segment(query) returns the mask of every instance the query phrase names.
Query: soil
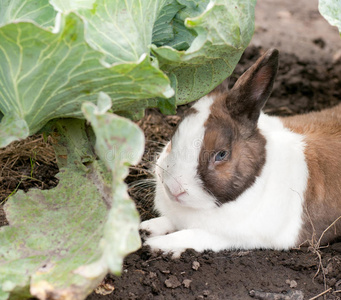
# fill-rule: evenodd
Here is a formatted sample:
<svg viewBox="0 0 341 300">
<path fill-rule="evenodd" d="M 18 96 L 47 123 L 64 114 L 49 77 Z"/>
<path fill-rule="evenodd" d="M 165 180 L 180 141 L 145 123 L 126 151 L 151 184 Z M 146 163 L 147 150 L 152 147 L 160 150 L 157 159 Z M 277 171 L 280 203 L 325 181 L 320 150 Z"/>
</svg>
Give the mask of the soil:
<svg viewBox="0 0 341 300">
<path fill-rule="evenodd" d="M 97 290 L 88 296 L 87 300 L 104 299 L 295 299 L 341 299 L 341 240 L 323 248 L 309 247 L 287 251 L 258 250 L 248 251 L 230 251 L 197 253 L 189 249 L 178 259 L 173 260 L 168 255 L 152 254 L 145 246 L 125 259 L 121 277 L 109 274 Z M 341 101 L 341 40 L 336 29 L 331 27 L 317 12 L 317 1 L 305 0 L 298 1 L 258 0 L 256 8 L 256 32 L 250 47 L 246 50 L 230 81 L 230 86 L 265 51 L 271 46 L 280 49 L 280 66 L 273 93 L 264 110 L 269 114 L 285 116 L 317 110 L 333 106 Z M 179 107 L 177 116 L 165 116 L 155 109 L 147 110 L 145 118 L 137 122 L 146 134 L 146 150 L 142 162 L 132 168 L 126 181 L 129 185 L 129 191 L 140 213 L 142 221 L 155 216 L 153 209 L 153 162 L 157 153 L 171 136 L 184 111 L 189 106 Z M 0 203 L 10 194 L 17 189 L 27 190 L 31 187 L 53 188 L 58 182 L 54 175 L 59 171 L 52 158 L 53 152 L 48 143 L 37 148 L 35 153 L 45 153 L 34 159 L 32 168 L 32 153 L 25 152 L 25 142 L 11 145 L 12 150 L 0 149 Z M 8 224 L 0 206 L 0 226 Z M 8 156 L 1 156 L 5 150 L 12 154 Z M 109 295 L 102 295 L 105 290 L 112 291 Z M 17 155 L 15 161 L 8 158 Z M 42 138 L 36 135 L 33 140 Z"/>
</svg>

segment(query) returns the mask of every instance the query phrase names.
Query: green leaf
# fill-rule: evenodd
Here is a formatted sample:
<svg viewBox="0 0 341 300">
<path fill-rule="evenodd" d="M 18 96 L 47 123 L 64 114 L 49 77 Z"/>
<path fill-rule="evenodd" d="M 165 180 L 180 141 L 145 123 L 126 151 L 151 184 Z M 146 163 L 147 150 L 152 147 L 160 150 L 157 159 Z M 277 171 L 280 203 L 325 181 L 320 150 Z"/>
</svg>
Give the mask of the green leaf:
<svg viewBox="0 0 341 300">
<path fill-rule="evenodd" d="M 241 55 L 251 40 L 254 30 L 254 14 L 255 0 L 251 1 L 243 1 L 239 0 L 229 1 L 223 1 L 223 0 L 212 2 L 203 10 L 207 1 L 188 1 L 184 0 L 179 2 L 187 7 L 179 13 L 179 19 L 189 16 L 197 16 L 193 18 L 185 18 L 186 29 L 195 31 L 197 35 L 189 48 L 185 51 L 179 51 L 167 46 L 160 47 L 152 46 L 152 52 L 158 59 L 161 68 L 169 76 L 174 75 L 178 80 L 172 80 L 172 86 L 176 93 L 176 104 L 178 105 L 190 102 L 199 98 L 206 94 L 231 74 Z"/>
<path fill-rule="evenodd" d="M 18 115 L 10 113 L 11 114 L 8 114 L 4 117 L 0 119 L 1 120 L 0 133 L 0 148 L 4 147 L 9 144 L 13 141 L 23 139 L 29 136 L 29 130 L 25 120 L 21 119 Z"/>
<path fill-rule="evenodd" d="M 107 62 L 111 63 L 136 61 L 140 59 L 142 55 L 149 52 L 149 46 L 152 40 L 152 36 L 153 26 L 162 7 L 166 0 L 129 0 L 123 1 L 117 0 L 113 1 L 103 0 L 97 0 L 94 6 L 93 10 L 84 10 L 78 11 L 87 22 L 87 41 L 93 48 L 105 53 Z"/>
<path fill-rule="evenodd" d="M 5 206 L 6 215 L 10 225 L 0 228 L 0 299 L 14 298 L 25 299 L 32 295 L 41 299 L 52 298 L 84 299 L 97 285 L 109 271 L 118 274 L 121 270 L 123 258 L 129 253 L 140 248 L 140 239 L 138 231 L 139 217 L 134 204 L 127 194 L 127 187 L 123 180 L 128 173 L 128 166 L 139 161 L 143 153 L 144 135 L 137 125 L 126 119 L 105 112 L 105 108 L 110 107 L 110 97 L 101 93 L 98 107 L 91 103 L 83 103 L 83 109 L 96 134 L 96 150 L 101 160 L 96 160 L 89 137 L 89 132 L 82 120 L 68 119 L 56 122 L 57 133 L 54 138 L 59 141 L 55 148 L 60 169 L 58 186 L 51 190 L 31 190 L 27 193 L 19 192 L 9 199 Z"/>
<path fill-rule="evenodd" d="M 88 278 L 74 273 L 80 266 L 92 263 L 101 256 L 101 251 L 98 246 L 103 236 L 104 221 L 107 214 L 107 209 L 93 179 L 96 175 L 96 171 L 82 172 L 72 168 L 62 169 L 58 176 L 60 181 L 56 188 L 49 191 L 31 190 L 27 193 L 20 191 L 9 199 L 5 206 L 7 216 L 10 226 L 0 228 L 0 294 L 5 295 L 4 299 L 15 296 L 21 299 L 30 298 L 29 289 L 33 296 L 46 299 L 47 295 L 56 298 L 67 295 L 73 299 L 84 299 L 87 294 L 91 292 L 105 275 L 105 272 L 93 278 Z M 88 184 L 84 185 L 85 180 Z"/>
<path fill-rule="evenodd" d="M 149 103 L 146 99 L 154 97 L 169 97 L 173 92 L 170 88 L 168 78 L 159 70 L 153 66 L 148 55 L 142 55 L 139 61 L 112 65 L 103 64 L 99 61 L 104 58 L 103 54 L 92 49 L 86 42 L 83 35 L 84 29 L 83 20 L 71 13 L 62 22 L 62 29 L 58 35 L 37 27 L 31 23 L 18 23 L 6 25 L 0 28 L 0 109 L 4 115 L 14 112 L 22 119 L 26 121 L 30 134 L 35 133 L 51 119 L 63 117 L 83 117 L 81 111 L 81 104 L 85 101 L 95 102 L 99 91 L 105 91 L 113 100 L 113 111 L 129 111 L 132 107 L 137 110 L 143 110 Z"/>
<path fill-rule="evenodd" d="M 146 107 L 158 106 L 165 113 L 174 112 L 176 105 L 187 103 L 204 96 L 230 74 L 250 40 L 254 29 L 254 10 L 255 0 L 245 2 L 240 0 L 207 2 L 209 0 L 129 0 L 125 1 L 93 0 L 54 0 L 22 1 L 0 0 L 2 5 L 1 12 L 3 19 L 0 30 L 0 110 L 3 115 L 14 114 L 27 123 L 29 134 L 35 133 L 49 121 L 56 118 L 73 117 L 82 118 L 81 106 L 84 101 L 95 102 L 99 91 L 107 93 L 113 101 L 113 111 L 134 119 L 141 117 Z M 172 82 L 172 89 L 169 83 L 169 78 Z"/>
<path fill-rule="evenodd" d="M 185 27 L 184 22 L 185 21 L 175 18 L 173 21 L 173 23 L 174 39 L 168 42 L 167 45 L 175 49 L 180 51 L 183 50 L 187 50 L 190 46 L 197 35 L 194 31 L 189 29 Z"/>
<path fill-rule="evenodd" d="M 113 196 L 112 206 L 104 230 L 104 238 L 102 242 L 103 254 L 101 260 L 88 267 L 84 267 L 81 272 L 84 274 L 89 274 L 89 269 L 94 268 L 100 273 L 103 265 L 108 265 L 111 272 L 116 273 L 120 272 L 124 257 L 129 253 L 136 250 L 140 247 L 140 240 L 138 231 L 139 219 L 134 203 L 129 197 L 127 191 L 127 187 L 123 180 L 129 174 L 128 166 L 139 162 L 143 154 L 144 148 L 144 135 L 141 129 L 137 125 L 126 119 L 113 114 L 101 112 L 98 107 L 106 106 L 109 100 L 107 95 L 101 93 L 99 97 L 97 108 L 93 103 L 84 103 L 82 107 L 83 112 L 86 118 L 91 124 L 96 136 L 96 152 L 111 172 L 113 180 L 112 184 Z"/>
<path fill-rule="evenodd" d="M 33 1 L 21 0 L 0 0 L 0 26 L 10 23 L 27 21 L 25 22 L 33 22 L 38 25 L 44 28 L 52 30 L 57 13 L 50 4 L 48 0 L 37 0 Z"/>
<path fill-rule="evenodd" d="M 336 26 L 338 29 L 341 36 L 341 0 L 319 0 L 319 4 L 318 9 L 321 14 L 332 26 Z"/>
<path fill-rule="evenodd" d="M 176 1 L 168 0 L 160 12 L 154 24 L 153 31 L 152 39 L 153 43 L 157 46 L 161 46 L 170 42 L 175 39 L 175 32 L 173 26 L 174 25 L 173 20 L 175 16 L 181 9 L 186 6 L 180 4 Z"/>
</svg>

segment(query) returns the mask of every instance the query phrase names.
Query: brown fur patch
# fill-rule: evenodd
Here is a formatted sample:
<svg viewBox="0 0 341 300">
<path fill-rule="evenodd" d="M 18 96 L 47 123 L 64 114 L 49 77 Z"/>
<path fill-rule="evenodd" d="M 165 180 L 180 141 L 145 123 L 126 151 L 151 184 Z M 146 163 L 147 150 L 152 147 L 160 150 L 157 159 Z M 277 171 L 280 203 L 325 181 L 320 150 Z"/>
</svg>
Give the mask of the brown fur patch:
<svg viewBox="0 0 341 300">
<path fill-rule="evenodd" d="M 255 62 L 238 80 L 232 89 L 228 90 L 226 81 L 212 91 L 209 95 L 214 98 L 214 102 L 211 106 L 211 113 L 205 124 L 205 133 L 202 147 L 199 157 L 198 173 L 206 189 L 211 193 L 222 203 L 234 200 L 255 182 L 257 176 L 259 176 L 265 163 L 266 155 L 265 145 L 266 141 L 257 128 L 257 122 L 262 108 L 271 92 L 278 66 L 278 50 L 270 49 Z M 220 161 L 214 161 L 218 151 L 226 151 L 227 157 Z"/>
<path fill-rule="evenodd" d="M 299 244 L 308 240 L 316 243 L 325 229 L 327 229 L 337 218 L 341 216 L 341 105 L 321 112 L 315 112 L 304 115 L 284 118 L 282 120 L 285 126 L 294 132 L 304 135 L 306 145 L 305 154 L 309 172 L 308 185 L 305 195 L 305 199 L 303 219 L 304 223 L 300 235 Z M 341 219 L 323 235 L 322 244 L 326 244 L 337 237 L 341 236 Z"/>
<path fill-rule="evenodd" d="M 227 110 L 226 103 L 226 94 L 218 93 L 214 95 L 215 101 L 211 107 L 211 113 L 205 124 L 205 133 L 202 148 L 199 157 L 198 173 L 204 185 L 205 189 L 211 193 L 222 203 L 234 200 L 243 192 L 254 183 L 257 176 L 259 176 L 265 161 L 265 138 L 259 133 L 258 129 L 250 130 L 232 118 Z M 215 162 L 215 156 L 218 152 L 223 150 L 228 152 L 227 158 L 219 162 Z"/>
</svg>

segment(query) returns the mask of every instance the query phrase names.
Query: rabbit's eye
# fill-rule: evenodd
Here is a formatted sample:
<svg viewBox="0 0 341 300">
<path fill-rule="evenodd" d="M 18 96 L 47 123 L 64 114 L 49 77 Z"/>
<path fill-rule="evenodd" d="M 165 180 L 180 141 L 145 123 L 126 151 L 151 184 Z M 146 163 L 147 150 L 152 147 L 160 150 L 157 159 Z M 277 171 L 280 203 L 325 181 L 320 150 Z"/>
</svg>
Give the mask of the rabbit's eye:
<svg viewBox="0 0 341 300">
<path fill-rule="evenodd" d="M 220 151 L 216 154 L 215 159 L 216 162 L 222 161 L 227 159 L 228 157 L 228 151 L 224 150 L 222 151 Z"/>
</svg>

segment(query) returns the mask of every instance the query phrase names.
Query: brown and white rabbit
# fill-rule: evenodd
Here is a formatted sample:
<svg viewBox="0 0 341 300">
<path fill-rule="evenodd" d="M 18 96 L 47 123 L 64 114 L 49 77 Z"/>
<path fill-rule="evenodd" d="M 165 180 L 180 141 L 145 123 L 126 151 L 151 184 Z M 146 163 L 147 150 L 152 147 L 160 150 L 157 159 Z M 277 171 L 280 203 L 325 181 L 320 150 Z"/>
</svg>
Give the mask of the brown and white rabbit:
<svg viewBox="0 0 341 300">
<path fill-rule="evenodd" d="M 261 111 L 271 92 L 278 66 L 278 50 L 271 49 L 258 59 L 256 63 L 241 76 L 230 91 L 223 84 L 194 104 L 180 124 L 171 140 L 164 148 L 156 164 L 156 184 L 155 207 L 161 216 L 141 223 L 140 229 L 151 232 L 145 243 L 155 250 L 160 250 L 178 255 L 189 247 L 199 252 L 208 249 L 215 251 L 226 249 L 250 249 L 259 248 L 286 249 L 297 246 L 307 241 L 317 241 L 328 226 L 341 216 L 341 106 L 319 112 L 283 118 L 264 115 Z M 341 219 L 323 234 L 322 243 L 326 243 L 341 235 Z"/>
</svg>

